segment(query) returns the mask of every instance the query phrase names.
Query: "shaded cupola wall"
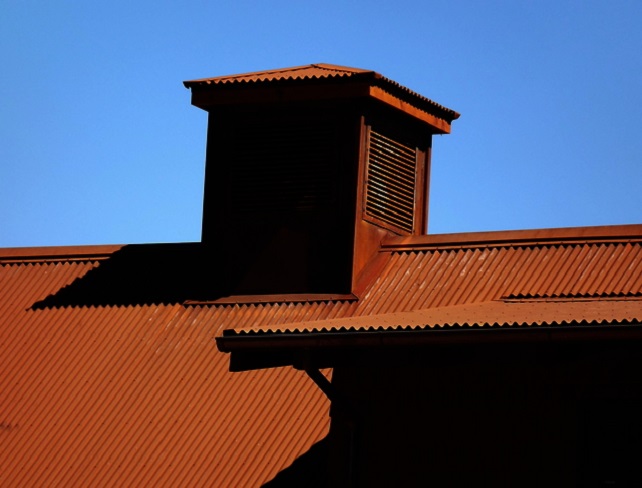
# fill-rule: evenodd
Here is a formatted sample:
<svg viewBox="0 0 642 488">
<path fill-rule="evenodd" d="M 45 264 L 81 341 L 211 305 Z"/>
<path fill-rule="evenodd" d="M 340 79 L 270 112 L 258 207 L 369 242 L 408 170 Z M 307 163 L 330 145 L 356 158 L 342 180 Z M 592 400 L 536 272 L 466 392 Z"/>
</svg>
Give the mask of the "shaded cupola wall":
<svg viewBox="0 0 642 488">
<path fill-rule="evenodd" d="M 212 271 L 221 280 L 221 294 L 240 295 L 279 294 L 349 294 L 358 292 L 360 275 L 386 235 L 418 235 L 426 232 L 428 192 L 432 135 L 448 133 L 458 114 L 372 71 L 325 64 L 312 65 L 184 82 L 192 94 L 192 104 L 209 112 L 202 242 L 210 254 Z"/>
</svg>

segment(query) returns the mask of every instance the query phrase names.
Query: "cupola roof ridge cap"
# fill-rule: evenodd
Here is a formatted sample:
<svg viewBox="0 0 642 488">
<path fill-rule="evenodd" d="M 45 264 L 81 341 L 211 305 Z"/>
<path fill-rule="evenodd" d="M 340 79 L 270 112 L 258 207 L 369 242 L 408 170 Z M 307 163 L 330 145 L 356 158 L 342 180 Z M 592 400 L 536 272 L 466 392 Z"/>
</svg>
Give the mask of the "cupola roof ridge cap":
<svg viewBox="0 0 642 488">
<path fill-rule="evenodd" d="M 335 71 L 342 72 L 341 74 L 325 75 L 329 77 L 342 76 L 351 76 L 361 74 L 370 74 L 378 78 L 382 76 L 372 70 L 370 70 L 327 63 L 314 63 L 312 64 L 263 70 L 234 74 L 203 78 L 185 81 L 183 83 L 186 88 L 199 84 L 209 84 L 269 81 L 274 81 L 273 75 L 296 72 L 306 70 L 313 68 L 326 71 Z M 314 76 L 305 76 L 302 78 L 314 78 Z"/>
<path fill-rule="evenodd" d="M 328 63 L 312 63 L 314 64 L 301 66 L 297 68 L 306 68 L 310 66 L 316 67 L 322 69 L 338 71 L 344 71 L 355 74 L 360 73 L 371 73 L 375 75 L 382 76 L 372 70 L 365 69 L 347 66 Z M 295 69 L 294 67 L 289 69 Z"/>
<path fill-rule="evenodd" d="M 372 84 L 395 96 L 403 98 L 409 97 L 414 103 L 427 104 L 429 108 L 423 107 L 422 109 L 429 112 L 438 111 L 442 117 L 450 121 L 458 119 L 461 114 L 430 99 L 407 87 L 372 70 L 322 63 L 313 64 L 228 75 L 183 81 L 185 88 L 204 87 L 272 83 L 285 81 L 306 82 L 317 80 L 348 79 L 370 80 Z"/>
</svg>

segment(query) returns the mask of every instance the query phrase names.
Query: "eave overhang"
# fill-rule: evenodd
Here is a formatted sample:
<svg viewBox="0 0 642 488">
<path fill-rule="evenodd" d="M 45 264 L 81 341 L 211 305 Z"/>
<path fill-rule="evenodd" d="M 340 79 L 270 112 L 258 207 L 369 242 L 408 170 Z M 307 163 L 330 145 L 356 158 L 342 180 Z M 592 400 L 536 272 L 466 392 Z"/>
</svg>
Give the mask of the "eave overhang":
<svg viewBox="0 0 642 488">
<path fill-rule="evenodd" d="M 192 104 L 207 111 L 219 106 L 247 105 L 323 100 L 370 99 L 400 111 L 430 126 L 433 133 L 450 133 L 452 121 L 461 115 L 373 71 L 321 63 L 284 69 L 185 81 L 184 85 L 192 91 Z"/>
<path fill-rule="evenodd" d="M 642 341 L 642 324 L 638 321 L 595 323 L 575 322 L 552 326 L 466 327 L 454 325 L 450 327 L 410 330 L 355 331 L 331 332 L 262 334 L 253 336 L 241 335 L 228 331 L 216 339 L 218 350 L 231 354 L 229 371 L 241 371 L 274 367 L 293 366 L 300 369 L 332 367 L 344 362 L 356 351 L 423 347 L 427 348 L 452 345 L 478 345 L 532 343 L 558 343 L 608 341 Z"/>
<path fill-rule="evenodd" d="M 303 364 L 310 364 L 314 367 L 332 367 L 356 351 L 423 347 L 428 348 L 447 345 L 523 343 L 551 343 L 575 341 L 616 341 L 642 340 L 642 296 L 626 296 L 583 298 L 509 299 L 368 316 L 360 316 L 262 327 L 226 330 L 216 340 L 219 351 L 231 353 L 231 370 L 236 371 L 256 368 Z"/>
</svg>

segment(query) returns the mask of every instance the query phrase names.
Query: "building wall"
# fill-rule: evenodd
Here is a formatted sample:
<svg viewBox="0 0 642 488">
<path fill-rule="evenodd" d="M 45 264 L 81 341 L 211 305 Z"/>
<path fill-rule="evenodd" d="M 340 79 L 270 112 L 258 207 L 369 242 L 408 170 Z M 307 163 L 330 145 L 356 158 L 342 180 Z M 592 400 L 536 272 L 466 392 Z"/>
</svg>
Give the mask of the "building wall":
<svg viewBox="0 0 642 488">
<path fill-rule="evenodd" d="M 381 487 L 386 486 L 494 486 L 498 487 L 641 486 L 642 478 L 637 471 L 642 427 L 638 412 L 642 411 L 642 381 L 637 377 L 642 365 L 639 344 L 594 343 L 567 345 L 488 345 L 373 352 L 357 355 L 350 361 L 334 370 L 334 385 L 346 400 L 333 403 L 330 462 L 331 486 Z"/>
</svg>

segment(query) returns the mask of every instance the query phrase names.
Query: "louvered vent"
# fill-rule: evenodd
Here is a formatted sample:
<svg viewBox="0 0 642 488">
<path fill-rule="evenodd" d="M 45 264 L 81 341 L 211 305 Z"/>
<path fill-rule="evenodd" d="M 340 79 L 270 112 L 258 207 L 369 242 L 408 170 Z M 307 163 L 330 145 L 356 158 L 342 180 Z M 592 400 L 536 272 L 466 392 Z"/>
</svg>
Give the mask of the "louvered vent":
<svg viewBox="0 0 642 488">
<path fill-rule="evenodd" d="M 365 214 L 378 223 L 388 224 L 395 230 L 412 233 L 414 221 L 414 208 L 417 158 L 415 148 L 411 147 L 371 130 L 369 138 L 366 190 Z"/>
<path fill-rule="evenodd" d="M 227 190 L 231 210 L 236 213 L 266 213 L 301 212 L 322 208 L 328 205 L 334 197 L 334 185 L 335 181 L 332 153 L 332 131 L 322 124 L 306 121 L 299 121 L 295 124 L 289 123 L 250 125 L 245 127 L 242 134 L 235 134 L 238 142 L 230 155 L 230 184 Z"/>
</svg>

